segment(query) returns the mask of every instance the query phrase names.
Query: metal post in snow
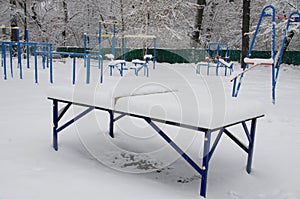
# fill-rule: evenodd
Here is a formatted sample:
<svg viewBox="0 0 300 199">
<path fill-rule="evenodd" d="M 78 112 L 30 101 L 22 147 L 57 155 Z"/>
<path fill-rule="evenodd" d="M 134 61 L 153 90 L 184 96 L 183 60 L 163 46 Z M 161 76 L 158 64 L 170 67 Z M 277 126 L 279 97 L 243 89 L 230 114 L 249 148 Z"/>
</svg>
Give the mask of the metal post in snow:
<svg viewBox="0 0 300 199">
<path fill-rule="evenodd" d="M 202 166 L 203 174 L 201 180 L 201 182 L 200 195 L 204 197 L 206 196 L 207 177 L 208 173 L 209 161 L 210 157 L 209 159 L 210 142 L 211 138 L 211 133 L 210 131 L 206 131 L 205 133 L 204 142 L 203 159 L 202 162 Z"/>
<path fill-rule="evenodd" d="M 6 65 L 6 47 L 2 42 L 2 56 L 3 60 L 4 74 L 4 80 L 7 80 L 7 76 Z"/>
<path fill-rule="evenodd" d="M 53 99 L 53 147 L 57 152 L 58 148 L 58 135 L 57 131 L 58 123 L 58 101 Z"/>
<path fill-rule="evenodd" d="M 30 51 L 28 43 L 29 39 L 29 31 L 27 30 L 25 30 L 25 34 L 26 48 L 26 54 L 27 64 L 27 68 L 30 68 L 30 52 L 28 51 Z"/>
<path fill-rule="evenodd" d="M 100 68 L 99 67 L 100 71 L 100 82 L 102 85 L 103 81 L 103 62 L 102 57 L 100 54 L 98 57 L 98 65 Z"/>
<path fill-rule="evenodd" d="M 88 55 L 87 59 L 87 63 L 86 78 L 86 83 L 89 84 L 90 82 L 90 61 L 91 55 Z"/>
<path fill-rule="evenodd" d="M 53 84 L 53 70 L 52 55 L 52 45 L 51 43 L 49 47 L 50 49 L 49 48 L 50 54 L 50 83 Z"/>
<path fill-rule="evenodd" d="M 34 52 L 35 56 L 35 83 L 38 83 L 38 71 L 37 56 L 37 51 L 36 53 L 37 49 L 37 45 L 35 42 L 34 46 L 34 50 L 35 54 Z"/>
<path fill-rule="evenodd" d="M 157 45 L 156 47 L 157 43 L 156 45 L 156 39 L 154 36 L 154 52 L 153 65 L 153 69 L 157 68 L 156 67 L 156 58 L 157 60 L 156 55 L 156 51 Z"/>
<path fill-rule="evenodd" d="M 11 43 L 9 45 L 10 62 L 10 66 L 11 76 L 13 79 L 13 62 L 12 55 L 13 49 Z"/>
<path fill-rule="evenodd" d="M 76 70 L 76 58 L 74 55 L 73 60 L 73 67 L 72 74 L 73 72 L 72 79 L 72 84 L 75 85 L 75 80 L 76 82 L 75 78 L 76 78 L 75 74 Z"/>
</svg>

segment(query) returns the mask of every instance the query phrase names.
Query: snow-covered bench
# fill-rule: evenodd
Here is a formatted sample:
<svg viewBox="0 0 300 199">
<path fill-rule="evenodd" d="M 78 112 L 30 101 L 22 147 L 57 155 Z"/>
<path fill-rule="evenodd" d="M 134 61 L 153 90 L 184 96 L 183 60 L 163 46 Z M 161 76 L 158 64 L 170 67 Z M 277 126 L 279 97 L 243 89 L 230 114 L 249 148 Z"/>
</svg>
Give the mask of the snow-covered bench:
<svg viewBox="0 0 300 199">
<path fill-rule="evenodd" d="M 202 176 L 201 181 L 200 195 L 205 197 L 209 162 L 222 136 L 226 135 L 244 151 L 247 153 L 247 172 L 251 173 L 251 168 L 256 127 L 257 119 L 265 115 L 259 104 L 252 101 L 244 102 L 234 98 L 224 96 L 220 96 L 212 98 L 212 90 L 208 90 L 206 84 L 199 88 L 200 93 L 189 92 L 186 88 L 181 90 L 176 88 L 173 83 L 159 82 L 154 83 L 150 78 L 137 78 L 123 77 L 122 79 L 110 78 L 104 84 L 96 86 L 90 85 L 77 85 L 72 87 L 58 86 L 52 86 L 48 92 L 48 99 L 52 100 L 53 108 L 53 148 L 58 151 L 58 134 L 63 130 L 93 110 L 100 110 L 109 113 L 109 132 L 111 137 L 114 138 L 114 123 L 125 116 L 138 118 L 147 123 L 176 151 Z M 174 142 L 179 140 L 170 138 L 156 123 L 161 123 L 188 129 L 203 133 L 204 137 L 203 142 L 203 146 L 202 163 L 200 164 L 192 159 L 188 154 Z M 75 106 L 85 107 L 85 110 L 64 124 L 58 125 L 61 119 L 72 105 Z M 244 131 L 246 136 L 247 144 L 245 144 L 231 132 L 237 128 L 230 129 L 230 127 L 240 125 Z M 212 133 L 217 133 L 216 139 L 212 141 L 211 137 Z M 64 106 L 59 110 L 59 104 Z M 158 106 L 162 109 L 154 108 Z M 194 97 L 190 97 L 195 93 Z"/>
<path fill-rule="evenodd" d="M 114 55 L 112 54 L 106 54 L 105 56 L 111 60 L 109 64 L 110 70 L 110 76 L 112 76 L 113 70 L 115 67 L 118 71 L 119 69 L 120 75 L 121 76 L 123 76 L 124 72 L 124 70 L 128 70 L 129 69 L 125 67 L 126 65 L 126 61 L 124 60 L 114 60 Z"/>
<path fill-rule="evenodd" d="M 133 66 L 129 69 L 133 69 L 136 76 L 138 76 L 139 71 L 143 69 L 144 69 L 144 76 L 149 76 L 149 69 L 148 67 L 149 63 L 153 57 L 152 55 L 147 55 L 147 53 L 144 57 L 144 60 L 142 60 L 136 59 L 132 60 Z"/>
</svg>

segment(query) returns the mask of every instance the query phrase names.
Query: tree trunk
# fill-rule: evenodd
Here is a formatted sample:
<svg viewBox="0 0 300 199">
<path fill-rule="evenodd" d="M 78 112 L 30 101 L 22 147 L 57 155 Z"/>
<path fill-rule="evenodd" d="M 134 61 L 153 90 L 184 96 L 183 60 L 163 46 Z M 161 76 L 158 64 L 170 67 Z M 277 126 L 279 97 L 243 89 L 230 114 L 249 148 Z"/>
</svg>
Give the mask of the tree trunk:
<svg viewBox="0 0 300 199">
<path fill-rule="evenodd" d="M 206 29 L 206 46 L 211 42 L 212 34 L 214 30 L 213 29 L 214 25 L 214 21 L 216 10 L 217 5 L 219 4 L 213 1 L 212 1 L 208 4 L 212 4 L 208 7 L 210 7 L 209 12 L 209 16 L 208 25 Z"/>
<path fill-rule="evenodd" d="M 64 29 L 62 33 L 63 41 L 63 46 L 66 46 L 67 35 L 67 31 L 68 19 L 69 21 L 68 16 L 68 11 L 67 4 L 66 0 L 63 0 L 62 4 L 63 3 L 64 20 Z"/>
<path fill-rule="evenodd" d="M 195 30 L 193 31 L 192 38 L 191 46 L 195 48 L 200 44 L 200 30 L 201 32 L 203 18 L 204 8 L 206 4 L 206 0 L 197 0 L 197 4 L 198 6 L 195 19 L 195 24 L 194 28 Z"/>
<path fill-rule="evenodd" d="M 250 0 L 243 0 L 243 12 L 242 29 L 242 53 L 241 66 L 243 69 L 244 65 L 244 58 L 247 57 L 247 54 L 249 50 L 249 35 L 244 33 L 249 33 L 250 29 Z"/>
</svg>

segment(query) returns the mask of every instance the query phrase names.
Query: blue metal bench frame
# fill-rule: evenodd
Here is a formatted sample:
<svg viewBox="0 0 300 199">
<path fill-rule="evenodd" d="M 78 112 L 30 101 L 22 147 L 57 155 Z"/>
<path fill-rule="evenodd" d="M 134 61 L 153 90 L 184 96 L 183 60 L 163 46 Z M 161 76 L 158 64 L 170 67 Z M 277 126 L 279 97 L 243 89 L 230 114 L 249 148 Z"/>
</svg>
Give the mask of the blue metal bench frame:
<svg viewBox="0 0 300 199">
<path fill-rule="evenodd" d="M 114 138 L 114 123 L 125 116 L 128 116 L 142 119 L 148 123 L 165 141 L 185 159 L 187 163 L 193 167 L 201 176 L 200 195 L 206 198 L 206 192 L 209 163 L 223 134 L 225 134 L 245 152 L 248 153 L 246 170 L 249 174 L 251 171 L 254 147 L 257 119 L 262 117 L 265 115 L 260 115 L 255 117 L 233 123 L 219 128 L 211 129 L 195 126 L 179 123 L 177 122 L 148 117 L 141 115 L 113 110 L 106 108 L 80 103 L 47 97 L 52 100 L 53 106 L 53 147 L 57 152 L 58 148 L 58 134 L 63 130 L 93 110 L 99 110 L 108 112 L 110 120 L 109 125 L 109 133 L 112 138 Z M 199 165 L 194 161 L 167 135 L 155 124 L 156 122 L 188 129 L 194 130 L 199 132 L 203 132 L 205 136 L 204 141 L 202 165 Z M 67 122 L 59 126 L 59 122 L 71 106 L 72 105 L 84 107 L 87 108 L 82 112 Z M 248 140 L 248 145 L 246 145 L 236 137 L 233 133 L 228 130 L 229 127 L 241 124 Z M 211 147 L 211 134 L 218 131 L 218 134 L 214 142 Z M 59 112 L 58 106 L 59 102 L 66 105 Z M 250 128 L 246 123 L 246 122 L 250 121 Z M 118 114 L 117 118 L 114 114 Z"/>
</svg>

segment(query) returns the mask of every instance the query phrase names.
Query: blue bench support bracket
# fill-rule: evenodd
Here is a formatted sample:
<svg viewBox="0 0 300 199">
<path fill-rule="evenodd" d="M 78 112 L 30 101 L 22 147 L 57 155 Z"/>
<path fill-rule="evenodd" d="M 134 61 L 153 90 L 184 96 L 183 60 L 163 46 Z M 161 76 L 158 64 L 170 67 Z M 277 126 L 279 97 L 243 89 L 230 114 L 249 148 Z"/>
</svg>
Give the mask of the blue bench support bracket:
<svg viewBox="0 0 300 199">
<path fill-rule="evenodd" d="M 191 166 L 201 175 L 200 196 L 206 197 L 207 182 L 208 176 L 209 162 L 211 159 L 223 134 L 227 135 L 227 136 L 243 150 L 248 154 L 246 170 L 249 174 L 251 171 L 254 147 L 255 133 L 256 129 L 257 119 L 265 115 L 262 115 L 242 121 L 235 122 L 229 125 L 214 129 L 210 129 L 178 123 L 176 122 L 146 117 L 147 116 L 138 115 L 131 113 L 123 112 L 95 106 L 68 101 L 52 98 L 48 98 L 53 101 L 53 148 L 58 151 L 58 133 L 93 110 L 93 109 L 104 111 L 109 113 L 109 133 L 112 138 L 114 138 L 114 123 L 125 116 L 128 116 L 142 119 L 146 121 L 168 144 Z M 188 154 L 184 151 L 165 133 L 155 124 L 156 122 L 179 127 L 193 130 L 204 133 L 202 160 L 202 165 L 197 164 Z M 58 123 L 60 120 L 69 109 L 71 105 L 81 106 L 86 108 L 85 110 L 64 124 L 59 127 Z M 233 126 L 239 125 L 241 124 L 249 142 L 247 146 L 241 141 L 232 133 L 226 128 Z M 211 134 L 216 131 L 220 131 L 219 132 L 215 139 L 213 144 L 211 146 Z M 58 103 L 60 102 L 66 104 L 59 112 L 58 110 Z M 250 133 L 246 123 L 246 122 L 250 122 Z M 114 114 L 118 114 L 118 116 L 114 118 Z"/>
<path fill-rule="evenodd" d="M 53 147 L 57 152 L 58 148 L 58 133 L 72 124 L 76 121 L 84 116 L 94 109 L 94 107 L 89 107 L 81 113 L 61 126 L 60 128 L 59 125 L 59 121 L 69 108 L 70 107 L 72 103 L 68 103 L 61 113 L 59 113 L 58 108 L 58 100 L 53 99 Z"/>
</svg>

